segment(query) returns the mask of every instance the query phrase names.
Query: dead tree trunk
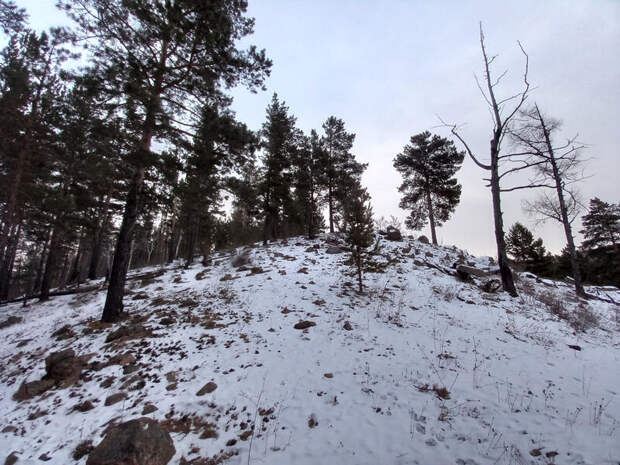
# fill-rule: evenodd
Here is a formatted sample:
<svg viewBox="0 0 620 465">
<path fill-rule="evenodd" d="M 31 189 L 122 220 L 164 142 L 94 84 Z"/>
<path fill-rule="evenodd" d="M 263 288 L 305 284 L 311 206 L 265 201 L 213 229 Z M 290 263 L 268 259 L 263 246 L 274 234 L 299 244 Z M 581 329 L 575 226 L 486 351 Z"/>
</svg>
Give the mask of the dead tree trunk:
<svg viewBox="0 0 620 465">
<path fill-rule="evenodd" d="M 506 73 L 501 74 L 498 78 L 493 78 L 491 72 L 491 65 L 497 56 L 489 56 L 486 51 L 482 26 L 480 24 L 480 43 L 484 64 L 485 91 L 477 80 L 477 84 L 489 108 L 494 121 L 493 135 L 490 141 L 490 160 L 488 164 L 481 162 L 458 132 L 456 125 L 448 125 L 451 129 L 452 134 L 463 144 L 469 156 L 480 168 L 489 171 L 490 176 L 488 180 L 492 195 L 495 235 L 500 273 L 503 289 L 513 297 L 518 295 L 515 286 L 512 273 L 508 263 L 505 244 L 501 204 L 501 193 L 519 188 L 503 189 L 500 182 L 503 176 L 516 170 L 510 169 L 503 173 L 499 172 L 503 162 L 509 163 L 516 154 L 501 155 L 501 142 L 508 131 L 510 123 L 527 99 L 529 92 L 528 71 L 529 58 L 519 42 L 519 46 L 525 58 L 525 63 L 523 79 L 524 86 L 521 91 L 509 97 L 498 100 L 496 96 L 496 88 Z M 516 101 L 512 108 L 508 108 L 508 103 Z"/>
</svg>

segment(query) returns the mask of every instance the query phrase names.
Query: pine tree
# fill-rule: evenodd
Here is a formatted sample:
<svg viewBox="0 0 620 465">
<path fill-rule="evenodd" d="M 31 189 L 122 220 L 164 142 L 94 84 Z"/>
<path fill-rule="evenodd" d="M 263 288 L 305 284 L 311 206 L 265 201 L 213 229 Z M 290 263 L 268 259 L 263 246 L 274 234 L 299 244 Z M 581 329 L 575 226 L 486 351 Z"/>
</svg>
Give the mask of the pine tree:
<svg viewBox="0 0 620 465">
<path fill-rule="evenodd" d="M 361 177 L 367 165 L 359 163 L 351 152 L 355 138 L 355 134 L 346 132 L 344 121 L 331 115 L 323 125 L 324 134 L 322 141 L 326 154 L 324 180 L 326 192 L 326 200 L 328 207 L 328 216 L 330 233 L 334 233 L 337 214 L 344 209 L 344 203 L 348 196 L 348 191 L 360 183 Z"/>
<path fill-rule="evenodd" d="M 525 266 L 528 271 L 540 271 L 544 268 L 547 254 L 541 238 L 535 240 L 531 231 L 519 222 L 516 222 L 510 229 L 506 237 L 506 245 L 507 253 L 517 262 Z"/>
<path fill-rule="evenodd" d="M 22 8 L 18 8 L 14 2 L 10 0 L 0 0 L 0 27 L 5 33 L 18 32 L 24 29 L 27 18 L 26 11 Z"/>
<path fill-rule="evenodd" d="M 0 219 L 0 301 L 8 297 L 10 279 L 28 208 L 27 202 L 36 203 L 41 201 L 40 190 L 44 179 L 51 171 L 50 149 L 55 138 L 54 119 L 58 109 L 57 98 L 61 84 L 61 65 L 73 56 L 64 46 L 67 40 L 66 34 L 59 30 L 38 34 L 24 27 L 12 28 L 7 46 L 0 56 L 0 181 L 3 187 L 0 196 L 2 211 Z"/>
<path fill-rule="evenodd" d="M 107 322 L 117 321 L 123 306 L 122 302 L 132 240 L 142 198 L 146 173 L 158 158 L 151 150 L 152 139 L 170 137 L 170 133 L 180 134 L 184 125 L 178 123 L 194 117 L 191 105 L 197 101 L 206 101 L 217 89 L 243 83 L 252 89 L 260 88 L 271 64 L 264 54 L 253 46 L 243 52 L 236 47 L 237 41 L 253 32 L 253 20 L 244 16 L 247 6 L 246 1 L 228 0 L 183 0 L 161 2 L 157 0 L 60 0 L 59 3 L 76 22 L 84 38 L 88 37 L 93 65 L 98 70 L 110 96 L 125 106 L 125 111 L 134 128 L 138 140 L 131 153 L 133 172 L 129 183 L 123 218 L 118 237 L 102 319 Z"/>
<path fill-rule="evenodd" d="M 325 180 L 326 152 L 316 131 L 312 130 L 309 137 L 303 136 L 301 140 L 293 161 L 295 194 L 295 198 L 303 217 L 300 222 L 305 226 L 305 230 L 309 239 L 314 239 L 323 227 L 323 218 L 320 211 L 323 200 L 323 187 Z"/>
<path fill-rule="evenodd" d="M 259 187 L 262 203 L 262 212 L 264 224 L 263 242 L 265 246 L 270 239 L 276 239 L 281 236 L 288 220 L 293 215 L 292 208 L 292 176 L 291 169 L 299 137 L 299 133 L 295 126 L 296 118 L 289 114 L 289 109 L 284 102 L 279 100 L 277 94 L 273 94 L 271 103 L 266 110 L 267 118 L 261 130 L 263 154 L 262 160 L 263 168 L 262 182 Z"/>
<path fill-rule="evenodd" d="M 210 237 L 215 223 L 214 215 L 220 211 L 222 200 L 221 193 L 225 186 L 229 172 L 247 162 L 252 153 L 255 137 L 245 125 L 236 121 L 232 112 L 225 107 L 211 105 L 203 107 L 201 120 L 186 163 L 186 178 L 180 187 L 181 206 L 187 233 L 187 254 L 186 267 L 192 263 L 196 245 L 200 247 L 205 260 L 212 245 Z"/>
<path fill-rule="evenodd" d="M 582 217 L 582 224 L 584 228 L 581 232 L 584 236 L 584 240 L 582 244 L 582 249 L 593 249 L 599 247 L 610 245 L 617 248 L 618 238 L 620 235 L 620 204 L 611 204 L 603 201 L 596 197 L 590 200 L 589 209 L 588 213 Z"/>
<path fill-rule="evenodd" d="M 370 205 L 370 196 L 366 190 L 358 184 L 349 190 L 349 195 L 343 204 L 343 228 L 346 240 L 351 249 L 352 257 L 358 279 L 359 293 L 363 292 L 363 288 L 362 271 L 364 263 L 364 250 L 374 243 L 374 226 L 372 209 Z"/>
<path fill-rule="evenodd" d="M 404 194 L 400 202 L 400 208 L 409 209 L 410 213 L 406 219 L 407 228 L 418 230 L 422 228 L 429 220 L 433 245 L 437 245 L 436 227 L 441 226 L 449 217 L 459 203 L 461 192 L 461 187 L 454 175 L 460 168 L 463 162 L 465 153 L 457 151 L 453 142 L 427 131 L 411 137 L 410 144 L 406 145 L 402 153 L 398 154 L 394 161 L 394 166 L 403 176 L 403 181 L 398 191 Z"/>
</svg>

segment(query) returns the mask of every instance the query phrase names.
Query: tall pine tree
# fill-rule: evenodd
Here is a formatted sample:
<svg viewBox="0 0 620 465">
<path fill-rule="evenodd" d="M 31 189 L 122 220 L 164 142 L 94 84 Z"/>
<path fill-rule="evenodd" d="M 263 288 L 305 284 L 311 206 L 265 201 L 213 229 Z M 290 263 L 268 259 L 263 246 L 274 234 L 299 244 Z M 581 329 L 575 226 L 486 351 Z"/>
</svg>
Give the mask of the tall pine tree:
<svg viewBox="0 0 620 465">
<path fill-rule="evenodd" d="M 417 230 L 421 229 L 429 221 L 433 245 L 437 245 L 436 228 L 442 225 L 448 218 L 460 201 L 461 187 L 454 175 L 461 167 L 465 153 L 457 151 L 453 142 L 449 140 L 426 131 L 411 137 L 410 144 L 405 146 L 403 152 L 397 155 L 394 161 L 394 167 L 403 175 L 403 182 L 399 188 L 403 196 L 400 202 L 400 207 L 411 211 L 406 220 L 407 227 Z"/>
<path fill-rule="evenodd" d="M 274 94 L 271 102 L 266 111 L 267 117 L 261 131 L 263 155 L 262 160 L 263 168 L 263 174 L 259 189 L 262 202 L 262 212 L 264 224 L 263 241 L 265 246 L 269 240 L 276 239 L 282 235 L 291 216 L 292 196 L 292 176 L 291 169 L 299 138 L 299 133 L 295 126 L 296 118 L 289 114 L 289 110 L 284 101 L 279 100 L 277 94 Z"/>
<path fill-rule="evenodd" d="M 582 249 L 592 249 L 603 246 L 611 245 L 617 247 L 620 234 L 620 204 L 611 204 L 603 201 L 596 197 L 590 200 L 588 213 L 582 217 L 582 224 L 584 228 L 581 232 L 584 236 L 584 240 L 582 244 Z"/>
<path fill-rule="evenodd" d="M 245 17 L 248 2 L 236 0 L 215 0 L 207 2 L 196 0 L 161 1 L 157 0 L 59 0 L 59 3 L 76 22 L 88 44 L 94 65 L 101 70 L 101 78 L 111 96 L 126 106 L 126 113 L 132 121 L 138 140 L 131 153 L 132 175 L 129 183 L 123 216 L 116 247 L 102 320 L 108 322 L 117 321 L 123 306 L 122 302 L 132 239 L 142 200 L 146 173 L 157 159 L 151 148 L 153 138 L 166 138 L 170 130 L 179 130 L 185 120 L 198 117 L 192 110 L 192 103 L 203 101 L 213 94 L 214 89 L 233 86 L 241 82 L 253 89 L 259 88 L 268 72 L 271 64 L 263 52 L 254 47 L 244 50 L 237 49 L 237 41 L 253 32 L 253 19 Z"/>
<path fill-rule="evenodd" d="M 331 115 L 323 125 L 324 135 L 322 141 L 326 153 L 324 182 L 326 190 L 326 200 L 328 208 L 329 229 L 332 234 L 335 230 L 335 224 L 338 213 L 343 211 L 344 202 L 348 196 L 348 191 L 360 183 L 361 177 L 367 166 L 356 161 L 354 156 L 351 152 L 355 138 L 355 134 L 346 132 L 344 120 Z"/>
</svg>

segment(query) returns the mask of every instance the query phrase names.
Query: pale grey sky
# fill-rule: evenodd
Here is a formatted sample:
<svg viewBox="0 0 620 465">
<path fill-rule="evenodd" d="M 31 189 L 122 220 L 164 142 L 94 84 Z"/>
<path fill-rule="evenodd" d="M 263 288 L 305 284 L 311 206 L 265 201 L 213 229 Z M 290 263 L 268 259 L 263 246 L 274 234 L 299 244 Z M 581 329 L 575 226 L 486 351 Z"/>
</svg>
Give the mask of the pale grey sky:
<svg viewBox="0 0 620 465">
<path fill-rule="evenodd" d="M 264 119 L 265 109 L 274 91 L 286 101 L 304 131 L 319 127 L 330 114 L 344 119 L 349 131 L 357 134 L 354 151 L 359 160 L 370 164 L 363 180 L 372 195 L 375 216 L 406 216 L 398 207 L 400 178 L 391 162 L 412 135 L 427 129 L 448 137 L 448 131 L 438 127 L 438 118 L 465 125 L 462 132 L 476 152 L 486 155 L 492 127 L 488 111 L 474 81 L 473 72 L 481 74 L 482 63 L 478 40 L 478 22 L 483 21 L 489 53 L 498 54 L 495 72 L 510 71 L 498 93 L 505 96 L 517 91 L 524 63 L 516 42 L 520 40 L 530 56 L 530 80 L 536 89 L 531 96 L 547 114 L 563 120 L 565 138 L 579 132 L 580 140 L 589 144 L 587 172 L 592 176 L 581 186 L 586 199 L 596 196 L 608 202 L 620 202 L 620 153 L 620 130 L 620 0 L 572 1 L 568 0 L 456 1 L 285 0 L 250 0 L 249 14 L 256 18 L 255 34 L 248 41 L 266 49 L 274 64 L 266 93 L 254 94 L 236 90 L 234 107 L 241 121 L 258 130 Z M 477 254 L 495 255 L 490 194 L 481 178 L 486 175 L 467 158 L 458 176 L 463 186 L 462 200 L 451 220 L 437 233 L 441 243 L 456 245 Z M 504 195 L 503 205 L 506 228 L 519 219 L 543 238 L 547 248 L 557 253 L 565 244 L 559 223 L 537 228 L 521 211 L 521 201 L 530 194 L 520 191 Z M 33 27 L 42 28 L 63 21 L 54 8 L 55 0 L 16 0 L 29 11 Z"/>
</svg>

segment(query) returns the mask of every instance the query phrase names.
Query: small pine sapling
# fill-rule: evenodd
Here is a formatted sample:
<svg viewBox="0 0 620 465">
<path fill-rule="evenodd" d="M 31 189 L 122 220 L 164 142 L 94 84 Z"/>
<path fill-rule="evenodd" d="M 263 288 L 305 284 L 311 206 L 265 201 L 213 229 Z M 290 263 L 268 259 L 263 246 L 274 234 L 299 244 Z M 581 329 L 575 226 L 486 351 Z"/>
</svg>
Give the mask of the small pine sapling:
<svg viewBox="0 0 620 465">
<path fill-rule="evenodd" d="M 362 270 L 364 259 L 364 250 L 373 244 L 374 238 L 374 225 L 372 211 L 370 204 L 370 196 L 366 190 L 358 184 L 349 192 L 349 196 L 344 205 L 343 217 L 344 223 L 344 229 L 346 240 L 351 248 L 353 261 L 358 278 L 359 292 L 363 293 Z"/>
</svg>

